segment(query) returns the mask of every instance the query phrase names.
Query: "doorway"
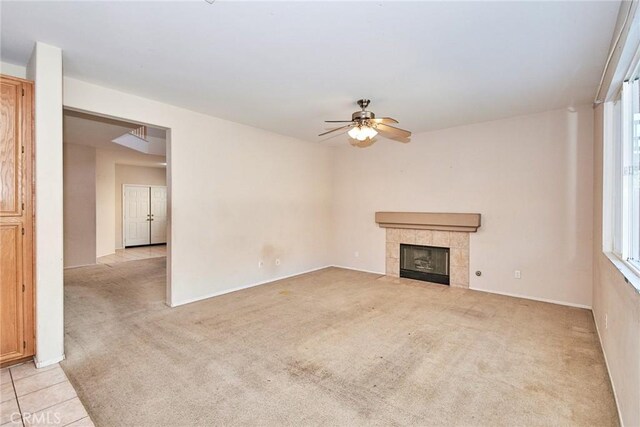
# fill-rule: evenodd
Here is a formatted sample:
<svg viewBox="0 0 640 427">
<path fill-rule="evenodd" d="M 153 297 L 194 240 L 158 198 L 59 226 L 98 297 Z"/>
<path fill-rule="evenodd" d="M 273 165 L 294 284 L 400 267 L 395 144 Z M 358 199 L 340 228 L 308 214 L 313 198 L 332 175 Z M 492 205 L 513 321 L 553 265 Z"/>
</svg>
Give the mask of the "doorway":
<svg viewBox="0 0 640 427">
<path fill-rule="evenodd" d="M 150 258 L 168 258 L 169 228 L 170 224 L 168 164 L 167 148 L 169 135 L 167 129 L 89 113 L 64 109 L 64 217 L 65 269 L 98 269 L 125 262 L 138 261 L 140 268 L 145 268 L 143 260 Z M 168 296 L 171 288 L 167 279 L 164 290 Z M 160 262 L 157 267 L 165 271 L 164 262 Z M 135 262 L 127 268 L 136 267 Z"/>
</svg>

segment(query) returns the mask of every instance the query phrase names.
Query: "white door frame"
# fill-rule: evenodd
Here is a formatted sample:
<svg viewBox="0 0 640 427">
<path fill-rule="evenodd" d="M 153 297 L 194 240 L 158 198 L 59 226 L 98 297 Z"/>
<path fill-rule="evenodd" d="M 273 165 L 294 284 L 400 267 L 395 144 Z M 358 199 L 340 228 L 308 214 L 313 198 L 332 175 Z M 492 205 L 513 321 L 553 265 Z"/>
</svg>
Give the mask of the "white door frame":
<svg viewBox="0 0 640 427">
<path fill-rule="evenodd" d="M 122 225 L 121 229 L 122 233 L 122 248 L 125 249 L 126 247 L 125 239 L 126 235 L 125 220 L 125 201 L 126 187 L 135 187 L 158 188 L 165 188 L 168 194 L 168 189 L 166 185 L 155 185 L 133 184 L 122 184 L 121 194 L 122 202 L 121 207 L 122 205 Z M 167 198 L 167 211 L 168 213 L 169 202 Z M 168 245 L 168 242 L 164 243 Z M 167 236 L 168 238 L 168 231 Z"/>
</svg>

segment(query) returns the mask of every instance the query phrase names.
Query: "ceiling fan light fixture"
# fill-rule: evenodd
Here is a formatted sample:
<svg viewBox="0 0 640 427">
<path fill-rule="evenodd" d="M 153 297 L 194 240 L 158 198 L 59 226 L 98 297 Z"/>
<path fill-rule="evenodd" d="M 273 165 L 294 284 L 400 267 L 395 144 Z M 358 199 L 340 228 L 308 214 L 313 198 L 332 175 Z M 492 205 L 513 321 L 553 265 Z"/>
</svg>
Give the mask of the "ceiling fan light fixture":
<svg viewBox="0 0 640 427">
<path fill-rule="evenodd" d="M 375 128 L 367 126 L 367 127 L 364 128 L 362 132 L 365 133 L 366 138 L 372 139 L 373 138 L 378 134 L 377 130 L 375 130 Z"/>
<path fill-rule="evenodd" d="M 352 127 L 348 132 L 349 137 L 353 139 L 356 139 L 360 132 L 360 128 L 358 127 Z"/>
<path fill-rule="evenodd" d="M 375 137 L 378 133 L 373 127 L 368 126 L 359 126 L 353 127 L 350 131 L 349 129 L 348 135 L 353 139 L 360 141 L 364 141 L 367 139 L 371 139 Z"/>
</svg>

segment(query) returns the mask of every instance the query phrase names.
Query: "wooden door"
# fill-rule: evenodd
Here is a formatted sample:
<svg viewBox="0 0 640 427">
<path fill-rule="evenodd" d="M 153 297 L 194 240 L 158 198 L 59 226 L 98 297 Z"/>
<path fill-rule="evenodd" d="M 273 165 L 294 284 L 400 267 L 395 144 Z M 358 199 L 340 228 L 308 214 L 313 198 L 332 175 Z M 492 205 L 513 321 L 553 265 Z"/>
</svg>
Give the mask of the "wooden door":
<svg viewBox="0 0 640 427">
<path fill-rule="evenodd" d="M 124 188 L 124 246 L 127 247 L 143 245 L 150 245 L 150 190 L 148 186 L 141 186 L 125 185 Z"/>
<path fill-rule="evenodd" d="M 167 189 L 163 186 L 152 186 L 150 191 L 151 197 L 151 244 L 157 244 L 166 243 L 167 235 Z"/>
<path fill-rule="evenodd" d="M 34 355 L 35 351 L 33 251 L 33 154 L 33 83 L 25 80 L 0 76 L 1 97 L 0 102 L 0 351 L 0 364 L 4 365 Z"/>
</svg>

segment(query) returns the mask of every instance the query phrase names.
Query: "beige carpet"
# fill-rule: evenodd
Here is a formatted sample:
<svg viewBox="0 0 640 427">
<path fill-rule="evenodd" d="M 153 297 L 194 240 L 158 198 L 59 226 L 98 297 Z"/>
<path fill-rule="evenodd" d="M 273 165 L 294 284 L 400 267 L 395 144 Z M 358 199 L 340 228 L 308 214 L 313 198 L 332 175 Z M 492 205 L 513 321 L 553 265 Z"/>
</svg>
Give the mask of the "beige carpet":
<svg viewBox="0 0 640 427">
<path fill-rule="evenodd" d="M 566 425 L 605 426 L 618 424 L 611 390 L 590 311 L 579 309 L 332 268 L 172 309 L 163 305 L 165 264 L 162 258 L 67 270 L 65 282 L 66 359 L 62 365 L 97 426 L 319 425 L 450 425 L 467 426 Z"/>
</svg>

